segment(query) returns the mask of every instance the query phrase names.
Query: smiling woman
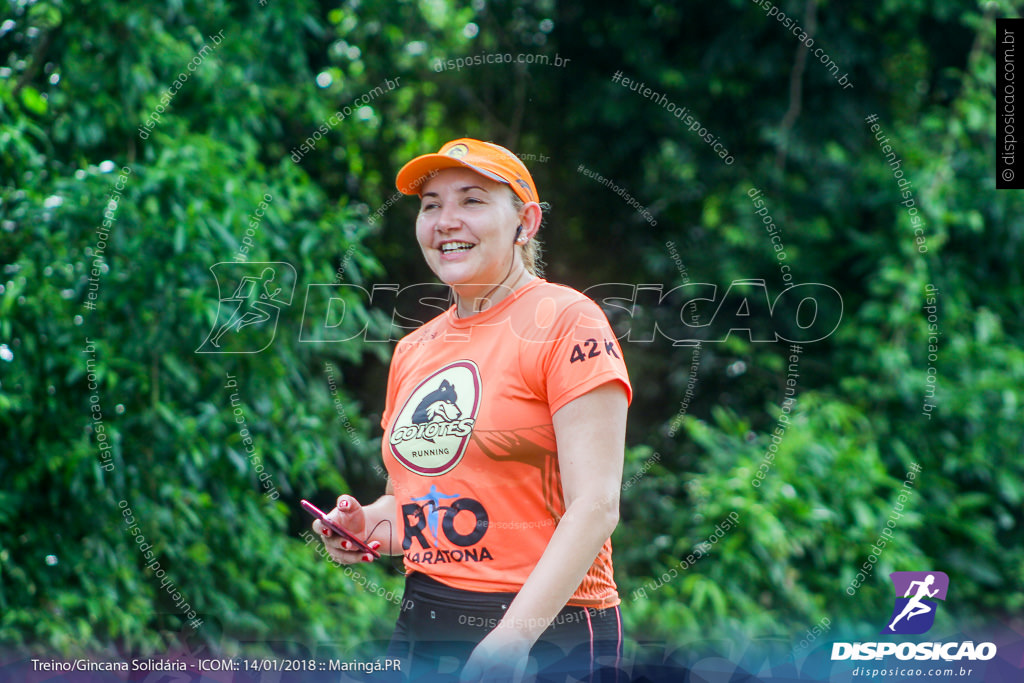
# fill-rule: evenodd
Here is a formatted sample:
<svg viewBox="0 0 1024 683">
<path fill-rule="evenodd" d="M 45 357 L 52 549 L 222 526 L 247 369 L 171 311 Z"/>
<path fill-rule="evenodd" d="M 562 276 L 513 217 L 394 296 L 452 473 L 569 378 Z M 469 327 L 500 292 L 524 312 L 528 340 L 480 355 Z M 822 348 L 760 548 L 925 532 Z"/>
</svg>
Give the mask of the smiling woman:
<svg viewBox="0 0 1024 683">
<path fill-rule="evenodd" d="M 405 194 L 420 193 L 421 205 L 417 221 L 416 234 L 427 263 L 440 279 L 453 287 L 458 301 L 457 314 L 463 317 L 495 304 L 510 292 L 536 275 L 537 253 L 536 234 L 540 227 L 542 213 L 533 179 L 520 159 L 503 147 L 465 138 L 447 144 L 436 154 L 422 156 L 410 162 L 400 171 L 396 183 Z"/>
<path fill-rule="evenodd" d="M 511 201 L 512 194 L 507 187 L 467 169 L 452 168 L 443 171 L 422 186 L 421 205 L 416 228 L 417 238 L 428 265 L 441 280 L 452 287 L 456 295 L 458 316 L 465 317 L 496 304 L 518 287 L 534 277 L 525 267 L 518 247 L 535 235 L 540 223 L 540 207 L 533 201 L 517 213 Z"/>
<path fill-rule="evenodd" d="M 403 660 L 402 671 L 417 679 L 434 676 L 458 660 L 462 680 L 513 680 L 529 671 L 548 680 L 613 678 L 622 646 L 620 602 L 613 576 L 610 536 L 617 524 L 627 409 L 632 393 L 619 345 L 600 307 L 579 292 L 544 280 L 536 274 L 536 238 L 543 212 L 533 180 L 520 159 L 504 147 L 464 137 L 407 163 L 395 179 L 401 193 L 420 196 L 415 236 L 429 268 L 455 293 L 455 305 L 399 342 L 392 357 L 384 418 L 383 460 L 389 475 L 386 495 L 365 508 L 349 495 L 340 496 L 332 519 L 386 554 L 402 554 L 408 572 L 404 603 L 387 656 Z M 315 522 L 332 557 L 344 564 L 370 560 Z"/>
</svg>

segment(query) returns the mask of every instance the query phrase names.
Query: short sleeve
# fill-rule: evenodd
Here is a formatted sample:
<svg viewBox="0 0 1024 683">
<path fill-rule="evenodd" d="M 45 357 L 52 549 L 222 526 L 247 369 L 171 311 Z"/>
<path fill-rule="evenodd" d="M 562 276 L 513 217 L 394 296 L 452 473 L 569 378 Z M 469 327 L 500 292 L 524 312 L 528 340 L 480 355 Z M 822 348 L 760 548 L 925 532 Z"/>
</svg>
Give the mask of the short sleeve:
<svg viewBox="0 0 1024 683">
<path fill-rule="evenodd" d="M 620 382 L 626 393 L 627 401 L 631 401 L 632 391 L 621 349 L 607 318 L 598 305 L 588 298 L 569 305 L 561 314 L 550 332 L 553 343 L 544 345 L 543 358 L 539 366 L 544 374 L 541 384 L 545 387 L 550 411 L 552 415 L 569 402 L 608 382 Z"/>
<path fill-rule="evenodd" d="M 403 341 L 398 343 L 393 352 L 388 373 L 385 406 L 382 416 L 381 423 L 381 427 L 386 431 L 388 423 L 395 408 L 396 396 L 400 384 L 399 377 L 401 370 L 401 364 L 400 360 L 404 352 L 408 350 Z"/>
</svg>

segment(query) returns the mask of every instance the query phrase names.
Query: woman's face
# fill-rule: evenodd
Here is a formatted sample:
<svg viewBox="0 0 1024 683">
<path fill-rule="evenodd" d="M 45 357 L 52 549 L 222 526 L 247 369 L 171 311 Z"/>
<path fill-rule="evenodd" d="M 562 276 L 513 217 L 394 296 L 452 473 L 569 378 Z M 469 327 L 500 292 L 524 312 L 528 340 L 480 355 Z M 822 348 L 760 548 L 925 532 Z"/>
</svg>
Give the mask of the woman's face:
<svg viewBox="0 0 1024 683">
<path fill-rule="evenodd" d="M 511 191 L 507 185 L 489 179 L 469 169 L 452 168 L 441 171 L 421 187 L 421 203 L 416 225 L 416 235 L 427 263 L 433 272 L 445 283 L 462 290 L 460 296 L 472 297 L 477 289 L 489 289 L 506 277 L 513 259 L 520 259 L 514 243 L 519 218 L 511 203 Z"/>
</svg>

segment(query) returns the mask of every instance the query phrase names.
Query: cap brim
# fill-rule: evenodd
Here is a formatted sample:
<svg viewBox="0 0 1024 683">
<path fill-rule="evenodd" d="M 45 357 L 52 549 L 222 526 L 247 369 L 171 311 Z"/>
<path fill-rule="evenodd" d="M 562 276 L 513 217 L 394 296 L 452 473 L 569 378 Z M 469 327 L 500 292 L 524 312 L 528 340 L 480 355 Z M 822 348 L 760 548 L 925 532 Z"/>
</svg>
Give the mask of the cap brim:
<svg viewBox="0 0 1024 683">
<path fill-rule="evenodd" d="M 416 158 L 405 164 L 396 176 L 396 188 L 402 193 L 408 195 L 415 195 L 419 193 L 420 186 L 438 172 L 450 168 L 467 168 L 487 178 L 501 183 L 510 185 L 509 181 L 491 172 L 458 159 L 444 154 L 427 154 Z"/>
</svg>

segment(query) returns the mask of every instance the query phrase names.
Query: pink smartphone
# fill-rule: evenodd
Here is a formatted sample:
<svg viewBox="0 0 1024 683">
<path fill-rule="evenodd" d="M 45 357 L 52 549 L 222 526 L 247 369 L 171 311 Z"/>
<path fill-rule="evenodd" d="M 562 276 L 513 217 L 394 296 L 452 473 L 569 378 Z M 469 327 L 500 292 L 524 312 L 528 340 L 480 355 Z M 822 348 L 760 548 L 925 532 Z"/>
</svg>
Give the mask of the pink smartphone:
<svg viewBox="0 0 1024 683">
<path fill-rule="evenodd" d="M 355 536 L 350 532 L 329 519 L 324 512 L 308 501 L 304 499 L 301 502 L 302 507 L 314 517 L 320 520 L 322 524 L 328 528 L 334 533 L 348 540 L 361 550 L 370 554 L 377 560 L 381 557 L 380 553 L 369 546 L 362 540 Z"/>
</svg>

